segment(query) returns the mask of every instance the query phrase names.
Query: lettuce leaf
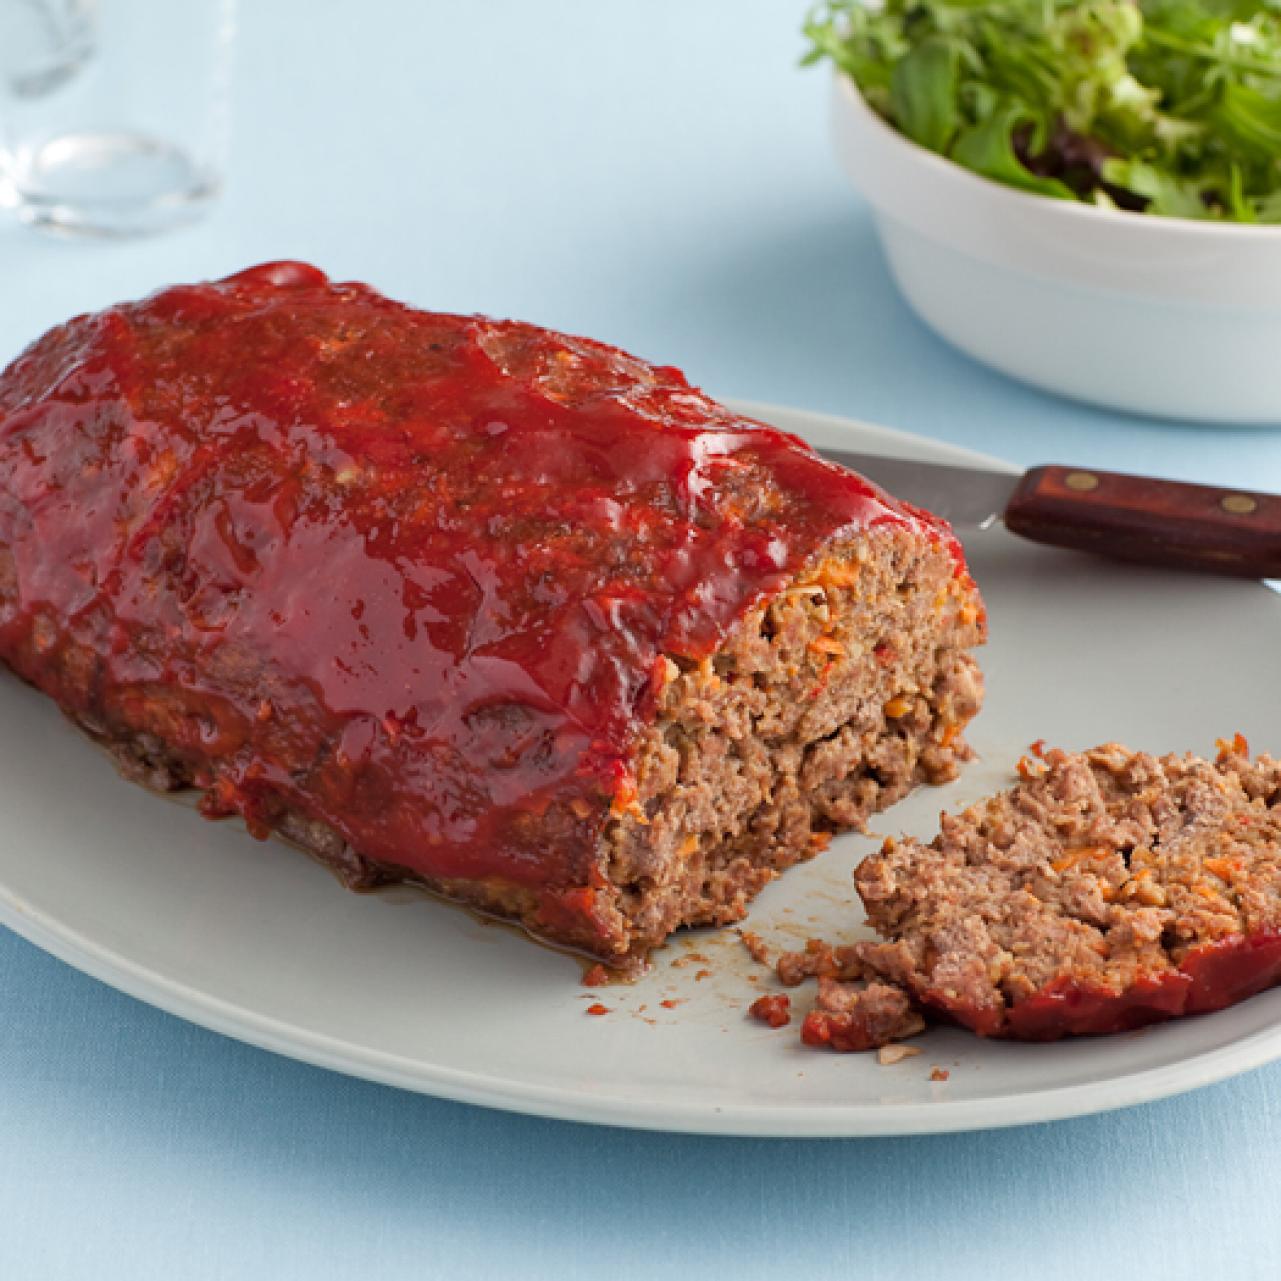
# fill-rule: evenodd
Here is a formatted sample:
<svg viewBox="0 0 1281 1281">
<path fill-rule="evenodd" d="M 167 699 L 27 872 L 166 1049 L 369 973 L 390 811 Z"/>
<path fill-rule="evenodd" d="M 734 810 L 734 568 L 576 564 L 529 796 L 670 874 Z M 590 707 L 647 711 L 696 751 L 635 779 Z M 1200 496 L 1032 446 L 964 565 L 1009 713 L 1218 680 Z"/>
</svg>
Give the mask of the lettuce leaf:
<svg viewBox="0 0 1281 1281">
<path fill-rule="evenodd" d="M 804 28 L 811 45 L 805 61 L 831 60 L 854 79 L 872 106 L 912 140 L 992 180 L 1026 191 L 1176 217 L 1281 222 L 1281 0 L 827 0 L 811 11 Z"/>
</svg>

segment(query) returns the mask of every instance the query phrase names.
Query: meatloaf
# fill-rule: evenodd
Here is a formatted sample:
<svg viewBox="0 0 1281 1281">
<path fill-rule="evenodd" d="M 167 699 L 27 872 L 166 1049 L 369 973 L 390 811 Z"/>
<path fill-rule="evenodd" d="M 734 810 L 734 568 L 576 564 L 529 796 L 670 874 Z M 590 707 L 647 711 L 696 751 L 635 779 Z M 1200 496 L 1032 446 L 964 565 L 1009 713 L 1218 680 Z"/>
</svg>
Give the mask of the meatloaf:
<svg viewBox="0 0 1281 1281">
<path fill-rule="evenodd" d="M 309 850 L 355 887 L 404 878 L 520 922 L 536 933 L 612 961 L 642 954 L 683 923 L 732 921 L 768 879 L 921 782 L 949 779 L 966 753 L 961 730 L 980 705 L 980 679 L 968 650 L 984 639 L 984 610 L 948 527 L 822 459 L 798 439 L 732 413 L 692 388 L 674 368 L 652 366 L 605 345 L 524 324 L 418 311 L 299 263 L 276 263 L 77 318 L 45 334 L 0 376 L 0 657 L 114 752 L 130 776 L 159 788 L 199 787 L 206 816 L 241 815 L 255 836 L 276 832 Z"/>
<path fill-rule="evenodd" d="M 1215 762 L 1184 755 L 1153 756 L 1110 743 L 1076 755 L 1056 750 L 1021 762 L 1022 781 L 1015 788 L 943 820 L 940 836 L 927 846 L 913 840 L 891 841 L 858 868 L 855 882 L 881 943 L 855 945 L 849 963 L 863 964 L 910 992 L 919 1003 L 988 1036 L 1035 1040 L 1120 1031 L 1171 1017 L 1220 1009 L 1281 981 L 1281 763 L 1266 756 L 1251 761 L 1243 738 L 1224 743 Z"/>
</svg>

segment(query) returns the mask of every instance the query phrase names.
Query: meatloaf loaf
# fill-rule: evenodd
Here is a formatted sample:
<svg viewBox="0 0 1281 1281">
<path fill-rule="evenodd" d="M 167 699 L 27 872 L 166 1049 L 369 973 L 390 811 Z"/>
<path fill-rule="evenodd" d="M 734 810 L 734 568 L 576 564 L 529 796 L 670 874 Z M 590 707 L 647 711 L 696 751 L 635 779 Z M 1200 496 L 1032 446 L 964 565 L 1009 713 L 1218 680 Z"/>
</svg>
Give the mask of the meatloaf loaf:
<svg viewBox="0 0 1281 1281">
<path fill-rule="evenodd" d="M 1052 750 L 1041 759 L 1024 758 L 1021 784 L 958 815 L 944 816 L 941 833 L 929 846 L 910 840 L 890 841 L 855 872 L 858 889 L 882 943 L 855 945 L 845 964 L 866 967 L 907 989 L 917 1001 L 985 1035 L 1034 1040 L 1113 1032 L 1180 1015 L 1220 1009 L 1281 981 L 1281 763 L 1265 756 L 1252 761 L 1238 736 L 1211 762 L 1184 755 L 1156 757 L 1111 743 L 1077 755 Z"/>
<path fill-rule="evenodd" d="M 643 953 L 683 923 L 730 921 L 772 875 L 922 782 L 949 779 L 966 752 L 960 731 L 978 708 L 981 683 L 968 650 L 984 638 L 983 608 L 948 527 L 820 458 L 799 440 L 730 412 L 693 389 L 675 369 L 652 366 L 604 345 L 522 324 L 418 311 L 299 263 L 276 263 L 75 319 L 43 336 L 0 376 L 0 657 L 112 750 L 132 776 L 160 788 L 199 787 L 207 816 L 241 815 L 256 836 L 277 832 L 312 851 L 353 886 L 409 878 L 611 961 Z"/>
</svg>

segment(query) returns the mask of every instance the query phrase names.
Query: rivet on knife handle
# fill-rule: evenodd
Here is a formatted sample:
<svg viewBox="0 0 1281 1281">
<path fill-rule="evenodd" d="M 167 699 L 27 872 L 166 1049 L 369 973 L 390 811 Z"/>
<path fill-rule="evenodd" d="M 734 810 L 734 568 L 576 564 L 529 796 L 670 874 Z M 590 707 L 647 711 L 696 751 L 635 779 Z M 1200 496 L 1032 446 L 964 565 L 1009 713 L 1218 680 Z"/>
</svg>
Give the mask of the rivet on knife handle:
<svg viewBox="0 0 1281 1281">
<path fill-rule="evenodd" d="M 1281 497 L 1217 487 L 1132 476 L 1093 469 L 1044 466 L 1028 471 L 1007 506 L 1003 517 L 1009 530 L 1034 541 L 1147 563 L 1259 578 L 1281 578 Z"/>
</svg>

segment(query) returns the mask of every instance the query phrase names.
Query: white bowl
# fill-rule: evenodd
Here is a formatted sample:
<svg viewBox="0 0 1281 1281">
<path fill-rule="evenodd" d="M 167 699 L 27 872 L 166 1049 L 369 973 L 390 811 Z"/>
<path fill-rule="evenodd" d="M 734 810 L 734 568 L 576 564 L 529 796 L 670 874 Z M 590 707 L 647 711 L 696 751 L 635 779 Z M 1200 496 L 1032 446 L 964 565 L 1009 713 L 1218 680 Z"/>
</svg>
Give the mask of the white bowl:
<svg viewBox="0 0 1281 1281">
<path fill-rule="evenodd" d="M 907 140 L 873 111 L 847 76 L 836 75 L 832 117 L 839 160 L 869 201 L 891 269 L 907 301 L 932 328 L 960 349 L 1003 372 L 1055 392 L 1119 409 L 1165 417 L 1235 424 L 1281 425 L 1281 227 L 1201 222 L 1114 211 L 1023 193 L 985 179 Z"/>
</svg>

